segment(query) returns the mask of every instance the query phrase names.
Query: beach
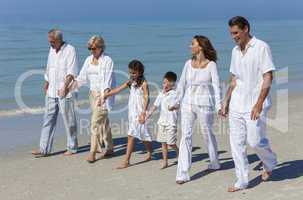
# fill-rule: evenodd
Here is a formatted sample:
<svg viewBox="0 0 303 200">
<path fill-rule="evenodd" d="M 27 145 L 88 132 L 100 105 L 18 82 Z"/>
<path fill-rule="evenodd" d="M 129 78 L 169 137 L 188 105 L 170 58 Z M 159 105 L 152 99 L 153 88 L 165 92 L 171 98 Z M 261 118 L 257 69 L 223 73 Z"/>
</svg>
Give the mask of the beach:
<svg viewBox="0 0 303 200">
<path fill-rule="evenodd" d="M 122 161 L 126 149 L 127 111 L 128 90 L 117 96 L 114 112 L 109 114 L 116 152 L 112 158 L 100 160 L 93 164 L 87 163 L 85 159 L 89 150 L 90 130 L 89 132 L 90 114 L 88 96 L 88 87 L 83 87 L 78 94 L 77 115 L 79 122 L 79 153 L 69 157 L 62 156 L 66 146 L 66 138 L 62 117 L 58 119 L 52 156 L 41 158 L 34 158 L 30 153 L 32 149 L 38 149 L 44 110 L 43 77 L 49 47 L 47 41 L 47 31 L 52 28 L 48 22 L 5 23 L 0 25 L 0 64 L 0 199 L 11 200 L 20 200 L 41 199 L 45 200 L 78 199 L 114 200 L 127 199 L 160 199 L 208 199 L 212 200 L 231 199 L 259 199 L 274 200 L 303 199 L 303 152 L 302 143 L 303 139 L 302 128 L 303 103 L 302 56 L 303 47 L 302 30 L 303 20 L 258 20 L 252 22 L 253 35 L 265 41 L 270 45 L 277 70 L 275 74 L 272 89 L 273 105 L 269 114 L 267 133 L 273 150 L 278 155 L 278 164 L 270 181 L 260 182 L 261 165 L 255 153 L 248 147 L 248 156 L 250 164 L 250 185 L 248 189 L 235 193 L 228 193 L 227 188 L 235 182 L 235 171 L 230 149 L 228 123 L 227 119 L 217 118 L 214 128 L 218 144 L 221 169 L 211 173 L 206 172 L 209 161 L 206 145 L 201 133 L 195 129 L 193 139 L 193 163 L 190 173 L 192 181 L 180 186 L 175 183 L 177 160 L 173 151 L 169 152 L 169 168 L 160 171 L 161 149 L 159 143 L 153 142 L 154 152 L 152 162 L 141 163 L 145 155 L 143 143 L 137 143 L 129 168 L 121 170 L 115 169 Z M 146 68 L 145 74 L 150 86 L 152 103 L 159 91 L 164 73 L 171 70 L 180 76 L 185 62 L 191 57 L 189 46 L 194 34 L 203 34 L 210 38 L 218 53 L 218 69 L 222 85 L 222 90 L 225 91 L 229 75 L 231 52 L 234 45 L 229 33 L 227 22 L 223 20 L 211 21 L 172 22 L 102 23 L 98 21 L 64 22 L 59 24 L 67 41 L 76 47 L 79 58 L 79 70 L 88 54 L 87 41 L 92 34 L 101 34 L 106 42 L 106 53 L 112 57 L 118 85 L 128 79 L 127 66 L 129 61 L 136 58 L 142 60 Z M 159 112 L 148 123 L 154 137 L 157 132 L 155 128 Z M 178 143 L 180 140 L 180 123 L 178 123 Z M 23 111 L 22 104 L 29 107 Z"/>
<path fill-rule="evenodd" d="M 202 135 L 196 131 L 193 140 L 193 165 L 190 173 L 192 181 L 180 186 L 175 183 L 176 167 L 176 161 L 174 152 L 170 152 L 169 168 L 160 171 L 160 161 L 161 157 L 159 144 L 154 143 L 155 152 L 152 161 L 145 163 L 139 163 L 144 159 L 143 144 L 136 145 L 136 152 L 132 157 L 131 162 L 132 166 L 123 170 L 114 169 L 121 163 L 125 149 L 126 141 L 124 133 L 114 133 L 115 151 L 115 157 L 107 159 L 100 160 L 93 164 L 89 164 L 84 160 L 89 148 L 87 143 L 89 139 L 88 135 L 82 134 L 79 138 L 80 152 L 70 157 L 64 157 L 61 152 L 65 147 L 64 130 L 59 123 L 56 136 L 54 150 L 58 154 L 44 158 L 35 158 L 30 154 L 30 150 L 38 146 L 42 116 L 20 116 L 13 120 L 19 122 L 18 126 L 1 121 L 2 132 L 18 135 L 26 140 L 26 133 L 34 132 L 35 138 L 27 145 L 21 145 L 6 152 L 2 151 L 0 158 L 0 195 L 1 199 L 17 200 L 38 199 L 95 199 L 213 199 L 280 199 L 300 199 L 303 194 L 303 166 L 301 142 L 303 138 L 301 131 L 301 121 L 303 110 L 301 106 L 303 94 L 289 94 L 288 103 L 289 114 L 288 119 L 288 131 L 280 131 L 273 127 L 268 127 L 268 134 L 273 149 L 278 156 L 278 166 L 273 172 L 273 178 L 268 182 L 260 182 L 260 162 L 254 152 L 249 149 L 248 154 L 251 169 L 250 178 L 250 188 L 236 193 L 228 193 L 227 188 L 235 179 L 233 162 L 231 158 L 228 134 L 226 120 L 223 120 L 220 126 L 216 126 L 216 132 L 221 131 L 217 136 L 221 166 L 221 170 L 207 174 L 206 170 L 209 161 Z M 269 118 L 274 119 L 277 112 L 277 104 L 275 100 Z"/>
</svg>

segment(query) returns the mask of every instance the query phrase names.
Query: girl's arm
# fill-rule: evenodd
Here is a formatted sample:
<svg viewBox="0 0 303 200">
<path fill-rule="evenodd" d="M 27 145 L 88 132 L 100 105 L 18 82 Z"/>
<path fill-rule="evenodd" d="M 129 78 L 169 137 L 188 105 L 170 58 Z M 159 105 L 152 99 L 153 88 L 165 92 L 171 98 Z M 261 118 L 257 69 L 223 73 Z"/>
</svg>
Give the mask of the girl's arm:
<svg viewBox="0 0 303 200">
<path fill-rule="evenodd" d="M 144 105 L 143 110 L 139 118 L 139 122 L 143 124 L 144 123 L 145 123 L 146 112 L 148 107 L 149 101 L 149 90 L 148 85 L 146 79 L 142 84 L 143 91 Z"/>
<path fill-rule="evenodd" d="M 107 97 L 112 96 L 119 93 L 128 87 L 129 87 L 130 81 L 131 80 L 129 80 L 125 82 L 119 86 L 110 90 L 110 91 L 104 94 L 104 98 L 106 99 Z"/>
<path fill-rule="evenodd" d="M 107 98 L 116 94 L 117 94 L 128 87 L 130 83 L 130 80 L 129 80 L 125 82 L 119 86 L 110 90 L 105 90 L 105 91 L 104 95 L 99 98 L 97 102 L 97 106 L 100 106 L 104 104 L 106 99 Z"/>
</svg>

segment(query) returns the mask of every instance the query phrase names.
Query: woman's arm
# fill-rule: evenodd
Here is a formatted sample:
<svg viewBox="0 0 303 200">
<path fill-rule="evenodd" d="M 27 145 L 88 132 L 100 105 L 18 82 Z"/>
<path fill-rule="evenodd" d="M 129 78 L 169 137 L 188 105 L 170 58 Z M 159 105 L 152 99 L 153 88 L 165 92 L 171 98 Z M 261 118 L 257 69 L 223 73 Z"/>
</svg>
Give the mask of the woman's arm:
<svg viewBox="0 0 303 200">
<path fill-rule="evenodd" d="M 215 65 L 212 65 L 210 70 L 211 72 L 212 88 L 213 86 L 214 92 L 215 104 L 215 108 L 217 112 L 221 109 L 221 94 L 220 85 L 220 81 L 219 77 L 216 63 L 213 64 Z"/>
<path fill-rule="evenodd" d="M 187 61 L 184 66 L 181 76 L 178 82 L 176 91 L 177 91 L 176 97 L 174 103 L 171 105 L 169 105 L 169 110 L 172 111 L 178 109 L 182 99 L 183 98 L 186 85 L 186 80 L 187 66 L 189 61 Z"/>
</svg>

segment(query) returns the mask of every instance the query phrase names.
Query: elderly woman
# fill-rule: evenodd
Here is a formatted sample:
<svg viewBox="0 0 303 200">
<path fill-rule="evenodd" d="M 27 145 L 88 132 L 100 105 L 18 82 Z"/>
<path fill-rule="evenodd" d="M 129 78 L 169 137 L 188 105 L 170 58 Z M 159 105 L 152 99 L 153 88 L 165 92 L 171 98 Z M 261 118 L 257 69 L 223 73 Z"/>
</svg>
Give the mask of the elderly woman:
<svg viewBox="0 0 303 200">
<path fill-rule="evenodd" d="M 108 56 L 104 54 L 105 47 L 105 43 L 102 37 L 98 36 L 92 36 L 88 42 L 88 49 L 91 53 L 91 55 L 87 57 L 81 70 L 79 75 L 75 81 L 74 86 L 78 88 L 85 84 L 89 81 L 89 89 L 90 87 L 89 98 L 92 112 L 91 119 L 91 141 L 90 152 L 87 158 L 88 163 L 92 163 L 96 161 L 96 154 L 97 150 L 101 148 L 102 142 L 106 148 L 102 153 L 102 157 L 106 156 L 110 156 L 113 152 L 113 146 L 111 130 L 109 125 L 108 112 L 111 108 L 113 103 L 113 99 L 108 98 L 103 105 L 99 106 L 97 102 L 103 94 L 109 90 L 113 86 L 114 80 L 113 67 L 114 65 L 112 59 Z"/>
</svg>

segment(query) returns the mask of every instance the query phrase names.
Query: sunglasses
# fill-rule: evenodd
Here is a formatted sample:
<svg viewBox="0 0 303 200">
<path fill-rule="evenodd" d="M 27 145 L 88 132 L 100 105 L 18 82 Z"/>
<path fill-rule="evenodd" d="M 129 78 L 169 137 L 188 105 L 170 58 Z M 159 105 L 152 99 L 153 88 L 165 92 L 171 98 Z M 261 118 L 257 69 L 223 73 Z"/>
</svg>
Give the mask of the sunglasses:
<svg viewBox="0 0 303 200">
<path fill-rule="evenodd" d="M 94 48 L 88 47 L 88 50 L 90 51 L 94 51 L 98 48 Z"/>
</svg>

